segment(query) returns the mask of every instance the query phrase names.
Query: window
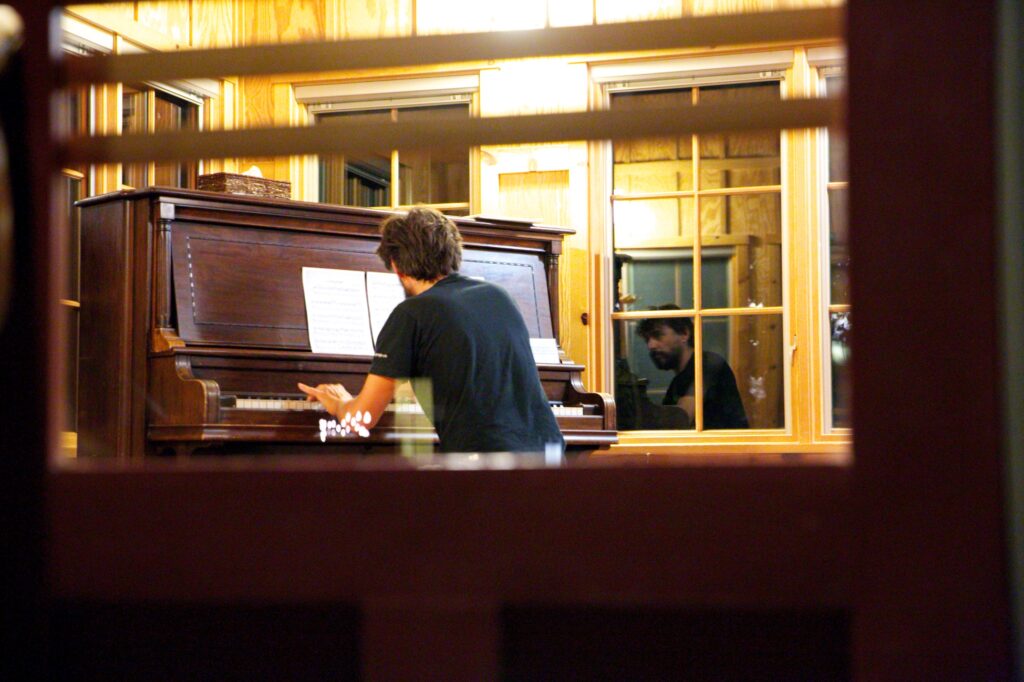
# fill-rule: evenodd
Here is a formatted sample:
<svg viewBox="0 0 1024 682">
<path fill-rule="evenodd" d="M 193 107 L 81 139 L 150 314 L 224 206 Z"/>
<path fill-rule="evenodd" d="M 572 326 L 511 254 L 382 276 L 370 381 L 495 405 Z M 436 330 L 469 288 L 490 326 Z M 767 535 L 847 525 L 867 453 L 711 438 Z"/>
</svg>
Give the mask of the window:
<svg viewBox="0 0 1024 682">
<path fill-rule="evenodd" d="M 625 410 L 619 429 L 693 428 L 697 431 L 731 428 L 777 429 L 786 425 L 782 358 L 781 167 L 780 134 L 771 132 L 688 136 L 613 142 L 612 205 L 613 256 L 622 263 L 613 316 L 617 403 Z M 710 102 L 741 101 L 755 103 L 780 98 L 779 81 L 610 92 L 611 109 L 628 109 L 637 104 L 664 107 L 688 107 Z M 689 394 L 705 396 L 682 423 L 678 419 L 678 392 L 688 390 L 675 379 L 676 375 L 692 376 Z M 658 329 L 672 330 L 675 324 L 688 328 L 670 349 L 658 349 Z M 632 313 L 655 310 L 646 324 Z M 722 409 L 743 417 L 723 417 Z M 666 318 L 664 308 L 675 308 Z"/>
<path fill-rule="evenodd" d="M 347 158 L 336 155 L 318 156 L 319 200 L 323 202 L 363 207 L 394 208 L 416 205 L 429 205 L 451 215 L 469 215 L 473 182 L 471 170 L 472 149 L 467 148 L 431 147 L 400 149 L 382 148 L 374 153 L 360 158 Z M 306 105 L 316 125 L 328 126 L 373 123 L 464 119 L 474 115 L 475 95 L 480 85 L 477 75 L 456 75 L 387 81 L 298 85 L 295 89 L 296 100 Z"/>
<path fill-rule="evenodd" d="M 615 393 L 620 432 L 619 452 L 739 451 L 845 451 L 850 439 L 845 363 L 848 357 L 849 301 L 846 297 L 845 204 L 845 153 L 841 140 L 810 129 L 613 140 L 592 145 L 592 185 L 606 203 L 592 203 L 596 240 L 604 246 L 609 270 L 600 272 L 604 326 L 596 330 L 602 370 L 601 390 Z M 720 55 L 712 51 L 676 58 L 590 65 L 599 105 L 616 111 L 647 106 L 673 109 L 740 101 L 754 110 L 761 104 L 785 98 L 820 96 L 842 85 L 808 58 L 809 49 L 797 48 Z M 842 64 L 842 48 L 814 47 L 815 58 L 828 57 L 831 66 Z"/>
<path fill-rule="evenodd" d="M 451 214 L 469 214 L 469 148 L 434 148 L 430 149 L 383 149 L 369 157 L 351 158 L 328 155 L 320 156 L 320 201 L 331 203 L 371 207 L 390 207 L 423 204 L 433 205 Z M 375 122 L 469 118 L 469 102 L 457 104 L 362 110 L 316 115 L 318 125 L 343 125 L 356 122 Z"/>
<path fill-rule="evenodd" d="M 178 130 L 199 130 L 199 101 L 192 101 L 157 89 L 140 89 L 124 86 L 122 92 L 122 133 L 160 132 Z M 188 188 L 196 188 L 199 167 L 195 161 L 186 162 L 148 163 L 125 164 L 122 168 L 122 184 L 128 187 L 137 188 L 153 185 Z"/>
<path fill-rule="evenodd" d="M 823 149 L 827 156 L 822 166 L 827 172 L 824 185 L 823 217 L 822 222 L 828 233 L 828 265 L 827 308 L 829 349 L 830 409 L 826 411 L 826 429 L 850 427 L 849 407 L 850 403 L 849 388 L 850 354 L 849 336 L 852 323 L 849 301 L 849 264 L 847 223 L 848 185 L 846 147 L 845 135 L 841 131 L 829 130 L 824 132 L 827 142 Z M 845 76 L 839 69 L 833 67 L 821 69 L 821 86 L 824 95 L 844 94 L 845 90 Z"/>
</svg>

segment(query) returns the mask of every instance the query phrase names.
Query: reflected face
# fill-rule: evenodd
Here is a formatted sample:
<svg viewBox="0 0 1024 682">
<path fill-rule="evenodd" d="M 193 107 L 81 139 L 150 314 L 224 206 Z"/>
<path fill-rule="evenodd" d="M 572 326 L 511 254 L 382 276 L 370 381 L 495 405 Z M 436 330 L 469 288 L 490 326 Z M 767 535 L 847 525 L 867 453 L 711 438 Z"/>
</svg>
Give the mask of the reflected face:
<svg viewBox="0 0 1024 682">
<path fill-rule="evenodd" d="M 655 366 L 663 370 L 679 370 L 684 348 L 686 347 L 689 337 L 689 332 L 685 331 L 679 333 L 667 326 L 663 325 L 658 327 L 655 331 L 647 340 L 647 345 L 650 357 Z"/>
</svg>

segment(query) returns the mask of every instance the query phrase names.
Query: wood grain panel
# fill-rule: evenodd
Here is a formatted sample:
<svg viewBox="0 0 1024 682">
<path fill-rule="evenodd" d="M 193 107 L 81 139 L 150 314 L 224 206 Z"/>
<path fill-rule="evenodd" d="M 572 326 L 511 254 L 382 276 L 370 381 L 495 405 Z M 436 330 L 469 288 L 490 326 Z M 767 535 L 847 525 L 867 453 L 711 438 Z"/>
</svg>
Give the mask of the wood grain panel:
<svg viewBox="0 0 1024 682">
<path fill-rule="evenodd" d="M 820 7 L 837 7 L 845 4 L 843 0 L 683 0 L 683 15 L 712 15 L 793 9 L 804 9 Z"/>
<path fill-rule="evenodd" d="M 322 0 L 242 0 L 239 6 L 242 14 L 240 21 L 243 44 L 251 45 L 258 44 L 322 40 L 326 37 L 325 22 L 325 8 Z"/>
<path fill-rule="evenodd" d="M 555 225 L 572 225 L 570 186 L 570 172 L 566 170 L 504 173 L 498 175 L 500 215 L 524 218 Z M 587 358 L 587 330 L 579 316 L 587 310 L 590 285 L 588 262 L 587 236 L 586 232 L 566 237 L 559 265 L 559 314 L 560 343 L 567 355 L 576 362 L 585 362 Z"/>
<path fill-rule="evenodd" d="M 683 10 L 683 3 L 679 0 L 632 0 L 625 2 L 618 0 L 596 0 L 595 7 L 597 23 L 611 23 L 616 22 L 674 18 L 682 16 Z"/>
<path fill-rule="evenodd" d="M 547 14 L 547 2 L 543 0 L 520 0 L 514 3 L 498 2 L 467 2 L 463 0 L 417 0 L 415 6 L 417 35 L 448 34 L 471 32 L 544 28 Z"/>
<path fill-rule="evenodd" d="M 326 24 L 329 37 L 340 39 L 367 38 L 409 36 L 413 34 L 413 0 L 328 0 L 326 4 Z"/>
<path fill-rule="evenodd" d="M 93 4 L 72 5 L 67 8 L 69 12 L 104 27 L 123 26 L 128 26 L 135 22 L 135 2 L 123 2 L 119 3 Z"/>
<path fill-rule="evenodd" d="M 670 137 L 646 138 L 615 141 L 613 145 L 615 163 L 631 163 L 648 161 L 692 158 L 692 147 L 690 135 L 682 138 Z M 630 110 L 648 106 L 671 107 L 691 107 L 692 96 L 691 89 L 617 95 L 612 98 L 612 109 L 617 110 Z"/>
<path fill-rule="evenodd" d="M 188 0 L 162 0 L 149 2 L 138 2 L 136 11 L 137 23 L 142 27 L 165 35 L 182 47 L 191 45 L 191 23 L 190 8 L 192 3 Z"/>
<path fill-rule="evenodd" d="M 192 46 L 202 48 L 227 47 L 235 45 L 235 27 L 237 19 L 233 0 L 204 0 L 193 3 L 191 16 L 192 26 Z"/>
<path fill-rule="evenodd" d="M 620 164 L 616 164 L 613 173 L 615 194 L 628 193 L 665 192 L 684 190 L 692 190 L 692 163 L 688 160 L 671 160 Z"/>
</svg>

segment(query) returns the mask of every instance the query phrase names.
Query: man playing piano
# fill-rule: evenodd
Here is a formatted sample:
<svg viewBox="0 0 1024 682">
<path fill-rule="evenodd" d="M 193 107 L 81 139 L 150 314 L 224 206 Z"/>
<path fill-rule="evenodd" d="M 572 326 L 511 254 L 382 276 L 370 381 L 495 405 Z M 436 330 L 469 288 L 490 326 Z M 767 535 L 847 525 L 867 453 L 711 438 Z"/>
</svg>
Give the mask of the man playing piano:
<svg viewBox="0 0 1024 682">
<path fill-rule="evenodd" d="M 364 428 L 373 428 L 394 396 L 399 380 L 427 377 L 432 397 L 420 396 L 420 403 L 433 405 L 432 419 L 443 452 L 550 452 L 551 448 L 564 449 L 564 441 L 540 381 L 530 346 L 527 328 L 518 307 L 508 293 L 497 285 L 459 275 L 463 243 L 455 225 L 444 215 L 432 209 L 414 208 L 406 215 L 390 216 L 381 225 L 381 242 L 376 252 L 388 269 L 396 273 L 408 297 L 394 309 L 378 336 L 376 352 L 362 390 L 355 398 L 339 384 L 297 385 L 312 400 L 319 400 L 328 412 L 345 423 L 359 416 Z"/>
</svg>

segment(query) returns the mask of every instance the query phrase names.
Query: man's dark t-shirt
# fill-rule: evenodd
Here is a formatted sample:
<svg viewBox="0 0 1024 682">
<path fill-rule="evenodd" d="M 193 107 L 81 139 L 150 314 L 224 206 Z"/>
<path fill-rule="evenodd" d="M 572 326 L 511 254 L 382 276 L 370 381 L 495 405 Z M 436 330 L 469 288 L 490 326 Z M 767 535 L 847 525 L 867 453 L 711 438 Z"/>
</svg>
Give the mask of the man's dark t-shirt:
<svg viewBox="0 0 1024 682">
<path fill-rule="evenodd" d="M 729 429 L 748 428 L 749 425 L 733 373 L 723 357 L 710 351 L 703 352 L 704 429 Z M 663 402 L 664 405 L 675 405 L 681 397 L 693 392 L 694 376 L 694 356 L 668 386 Z"/>
<path fill-rule="evenodd" d="M 565 444 L 542 387 L 531 350 L 528 333 L 520 311 L 508 293 L 499 286 L 453 273 L 415 297 L 406 299 L 396 307 L 380 332 L 370 373 L 398 379 L 426 377 L 432 381 L 432 401 L 418 395 L 422 405 L 433 404 L 432 421 L 438 434 L 442 452 L 544 452 L 546 445 L 554 443 L 562 448 Z"/>
</svg>

